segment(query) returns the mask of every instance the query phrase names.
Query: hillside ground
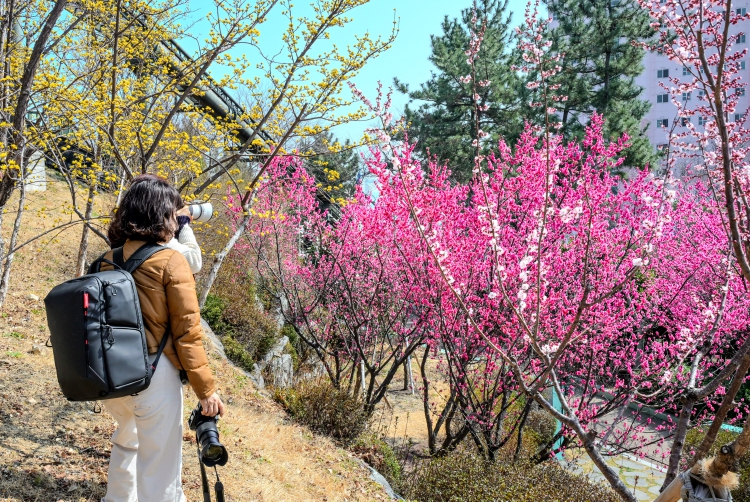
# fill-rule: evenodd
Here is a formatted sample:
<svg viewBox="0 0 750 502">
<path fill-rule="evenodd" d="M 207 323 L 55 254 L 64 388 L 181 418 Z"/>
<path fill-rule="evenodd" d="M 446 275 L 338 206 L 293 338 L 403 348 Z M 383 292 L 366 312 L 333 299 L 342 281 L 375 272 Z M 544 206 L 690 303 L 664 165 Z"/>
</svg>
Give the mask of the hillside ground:
<svg viewBox="0 0 750 502">
<path fill-rule="evenodd" d="M 43 298 L 53 286 L 73 276 L 81 229 L 80 225 L 73 225 L 61 233 L 53 232 L 23 248 L 16 254 L 9 295 L 0 312 L 0 501 L 99 501 L 105 492 L 107 466 L 111 444 L 109 439 L 115 427 L 113 419 L 104 411 L 98 413 L 91 403 L 70 403 L 62 396 L 56 381 L 52 350 L 44 346 L 48 337 Z M 291 423 L 277 405 L 256 391 L 250 380 L 206 346 L 229 414 L 218 423 L 222 441 L 230 452 L 230 462 L 218 470 L 230 501 L 327 501 L 384 500 L 388 498 L 380 486 L 369 480 L 369 472 L 358 459 L 325 438 L 314 435 L 305 428 Z M 68 188 L 51 174 L 47 192 L 29 192 L 21 235 L 21 243 L 71 217 L 61 213 L 69 196 Z M 183 484 L 189 501 L 201 500 L 198 464 L 193 433 L 185 427 L 183 447 Z M 198 400 L 187 386 L 185 392 L 185 416 Z M 2 231 L 7 238 L 15 213 L 5 214 Z M 91 256 L 104 250 L 104 242 L 94 237 Z"/>
</svg>

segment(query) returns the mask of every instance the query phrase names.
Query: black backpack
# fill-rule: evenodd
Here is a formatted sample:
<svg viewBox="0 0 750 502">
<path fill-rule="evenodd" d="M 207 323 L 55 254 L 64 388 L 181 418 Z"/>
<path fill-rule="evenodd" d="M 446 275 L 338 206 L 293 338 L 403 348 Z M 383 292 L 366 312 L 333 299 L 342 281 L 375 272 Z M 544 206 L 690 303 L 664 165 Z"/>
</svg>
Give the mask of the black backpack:
<svg viewBox="0 0 750 502">
<path fill-rule="evenodd" d="M 147 259 L 157 252 L 167 248 L 154 244 L 145 244 L 124 262 L 122 248 L 114 249 L 113 262 L 101 257 L 92 263 L 87 275 L 63 283 L 52 289 L 45 299 L 46 313 L 59 385 L 69 401 L 91 401 L 116 398 L 134 394 L 144 390 L 148 387 L 169 335 L 168 330 L 163 337 L 153 364 L 149 364 L 146 335 L 136 285 L 131 274 Z M 116 269 L 109 271 L 100 271 L 102 261 L 111 264 Z"/>
</svg>

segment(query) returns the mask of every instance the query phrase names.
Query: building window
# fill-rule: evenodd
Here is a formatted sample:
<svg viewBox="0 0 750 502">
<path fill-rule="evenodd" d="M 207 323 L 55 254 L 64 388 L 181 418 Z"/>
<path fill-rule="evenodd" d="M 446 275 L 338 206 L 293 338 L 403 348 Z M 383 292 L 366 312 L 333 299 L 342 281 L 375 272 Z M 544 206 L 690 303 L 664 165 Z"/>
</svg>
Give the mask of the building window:
<svg viewBox="0 0 750 502">
<path fill-rule="evenodd" d="M 745 70 L 746 68 L 746 66 L 745 61 L 741 61 L 739 65 L 739 69 L 741 70 Z"/>
<path fill-rule="evenodd" d="M 658 119 L 656 123 L 657 124 L 657 128 L 664 128 L 668 127 L 669 121 L 668 119 Z"/>
<path fill-rule="evenodd" d="M 669 70 L 667 69 L 660 69 L 662 70 L 657 70 L 657 78 L 668 78 L 669 76 Z"/>
<path fill-rule="evenodd" d="M 740 96 L 744 96 L 745 94 L 745 88 L 736 88 L 735 91 L 736 94 Z"/>
<path fill-rule="evenodd" d="M 661 94 L 657 95 L 657 103 L 665 103 L 669 102 L 669 94 Z"/>
<path fill-rule="evenodd" d="M 682 69 L 682 75 L 685 76 L 689 75 L 690 73 L 688 67 L 685 67 L 685 65 Z"/>
<path fill-rule="evenodd" d="M 746 36 L 744 33 L 737 35 L 737 42 L 738 44 L 742 44 L 746 43 Z"/>
<path fill-rule="evenodd" d="M 668 144 L 661 144 L 657 145 L 657 151 L 666 151 L 668 148 Z"/>
<path fill-rule="evenodd" d="M 691 98 L 691 92 L 683 92 L 682 95 L 682 101 L 689 101 Z"/>
<path fill-rule="evenodd" d="M 742 16 L 746 15 L 746 8 L 737 8 L 736 10 L 736 14 L 740 16 Z"/>
<path fill-rule="evenodd" d="M 742 114 L 738 113 L 736 114 L 734 114 L 734 120 L 735 122 L 739 122 L 742 118 L 743 119 L 745 114 L 743 112 Z"/>
<path fill-rule="evenodd" d="M 707 123 L 707 117 L 703 116 L 699 116 L 698 121 L 698 125 L 703 126 Z"/>
<path fill-rule="evenodd" d="M 684 127 L 691 123 L 691 119 L 687 117 L 684 117 L 680 119 L 680 125 Z"/>
<path fill-rule="evenodd" d="M 701 90 L 698 91 L 698 95 L 700 99 L 703 99 L 705 95 L 705 91 L 701 89 Z"/>
</svg>

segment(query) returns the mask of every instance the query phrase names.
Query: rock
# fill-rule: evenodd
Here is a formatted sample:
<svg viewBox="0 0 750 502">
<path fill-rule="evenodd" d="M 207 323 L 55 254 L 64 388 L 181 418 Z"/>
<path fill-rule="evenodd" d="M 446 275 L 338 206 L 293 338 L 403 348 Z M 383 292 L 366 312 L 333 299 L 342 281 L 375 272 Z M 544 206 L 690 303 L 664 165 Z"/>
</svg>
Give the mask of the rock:
<svg viewBox="0 0 750 502">
<path fill-rule="evenodd" d="M 379 484 L 383 487 L 387 495 L 393 500 L 404 500 L 401 496 L 395 493 L 393 489 L 383 475 L 366 463 L 362 462 L 362 465 L 369 469 L 371 474 L 370 479 Z"/>
<path fill-rule="evenodd" d="M 265 380 L 261 372 L 260 366 L 256 363 L 254 367 L 252 372 L 248 373 L 247 374 L 250 379 L 253 383 L 258 389 L 265 389 Z"/>
<path fill-rule="evenodd" d="M 258 362 L 257 364 L 262 366 L 263 370 L 274 358 L 282 355 L 289 341 L 288 337 L 284 336 L 274 345 L 264 357 L 263 360 Z"/>
<path fill-rule="evenodd" d="M 30 294 L 27 294 L 26 298 L 33 301 L 39 301 L 40 297 L 32 293 L 28 293 Z"/>
<path fill-rule="evenodd" d="M 263 358 L 262 360 L 256 362 L 251 372 L 243 371 L 250 379 L 258 390 L 264 390 L 267 382 L 271 383 L 274 387 L 285 388 L 290 387 L 294 381 L 294 369 L 292 355 L 284 353 L 289 342 L 289 338 L 283 335 L 274 345 Z M 227 359 L 223 345 L 218 337 L 213 331 L 205 320 L 201 319 L 201 323 L 206 337 L 214 346 L 223 359 Z M 316 368 L 313 373 L 318 373 L 320 369 Z"/>
<path fill-rule="evenodd" d="M 223 344 L 217 335 L 213 331 L 207 322 L 201 318 L 201 323 L 205 336 L 212 344 L 221 357 L 226 360 L 231 364 L 236 367 L 231 361 L 228 361 Z M 258 364 L 255 364 L 252 372 L 248 372 L 239 368 L 237 368 L 245 374 L 251 381 L 257 389 L 261 390 L 265 388 L 265 382 Z"/>
<path fill-rule="evenodd" d="M 226 359 L 226 356 L 223 344 L 222 343 L 205 320 L 201 318 L 201 325 L 203 329 L 205 335 L 207 339 L 209 339 L 221 356 Z"/>
<path fill-rule="evenodd" d="M 321 360 L 316 360 L 318 361 L 310 365 L 305 365 L 307 368 L 296 376 L 297 380 L 312 380 L 320 378 L 326 374 L 326 370 L 324 365 Z"/>
<path fill-rule="evenodd" d="M 293 365 L 293 361 L 290 354 L 281 354 L 281 355 L 272 359 L 267 368 L 267 370 L 272 380 L 274 386 L 280 388 L 287 388 L 292 386 L 294 377 Z"/>
<path fill-rule="evenodd" d="M 33 405 L 37 404 L 37 401 L 33 398 L 29 398 L 27 401 L 28 404 Z"/>
<path fill-rule="evenodd" d="M 266 380 L 264 376 L 272 362 L 277 358 L 281 358 L 288 342 L 288 337 L 284 336 L 277 342 L 261 360 L 256 362 L 252 371 L 249 376 L 258 389 L 264 389 L 266 384 Z M 283 372 L 281 363 L 274 363 L 274 367 L 279 369 L 279 381 L 283 381 L 285 377 L 281 376 Z M 273 384 L 276 385 L 273 372 L 270 372 Z M 293 373 L 289 378 L 290 383 L 293 377 Z"/>
<path fill-rule="evenodd" d="M 39 345 L 34 344 L 29 352 L 29 353 L 37 355 L 39 355 L 42 353 L 43 347 Z"/>
</svg>

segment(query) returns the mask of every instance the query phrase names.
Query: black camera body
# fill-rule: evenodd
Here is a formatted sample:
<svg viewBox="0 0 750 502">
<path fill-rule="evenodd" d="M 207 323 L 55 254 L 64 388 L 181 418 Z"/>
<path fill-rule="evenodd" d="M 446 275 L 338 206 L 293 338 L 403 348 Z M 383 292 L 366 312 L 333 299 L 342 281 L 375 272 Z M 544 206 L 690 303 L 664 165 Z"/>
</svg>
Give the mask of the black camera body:
<svg viewBox="0 0 750 502">
<path fill-rule="evenodd" d="M 202 415 L 202 407 L 199 402 L 191 413 L 188 422 L 189 428 L 196 433 L 196 440 L 198 445 L 200 462 L 208 467 L 212 467 L 216 465 L 222 466 L 226 464 L 228 460 L 228 453 L 226 449 L 219 441 L 219 433 L 216 426 L 218 418 Z"/>
</svg>

